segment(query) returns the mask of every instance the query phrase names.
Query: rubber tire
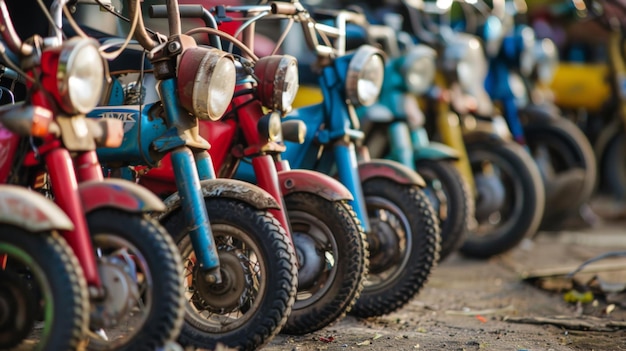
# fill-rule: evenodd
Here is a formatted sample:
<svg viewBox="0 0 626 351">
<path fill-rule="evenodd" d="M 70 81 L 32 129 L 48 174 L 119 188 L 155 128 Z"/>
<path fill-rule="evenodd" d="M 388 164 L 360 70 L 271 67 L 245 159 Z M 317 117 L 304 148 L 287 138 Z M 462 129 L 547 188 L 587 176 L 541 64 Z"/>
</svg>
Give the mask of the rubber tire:
<svg viewBox="0 0 626 351">
<path fill-rule="evenodd" d="M 441 160 L 427 160 L 426 159 L 416 161 L 416 169 L 421 176 L 425 179 L 428 185 L 434 179 L 439 180 L 447 200 L 448 206 L 445 221 L 439 216 L 441 231 L 441 249 L 439 255 L 440 262 L 444 260 L 452 253 L 458 250 L 464 242 L 468 232 L 470 222 L 474 215 L 474 199 L 467 183 L 462 176 L 459 170 L 454 166 L 453 161 Z"/>
<path fill-rule="evenodd" d="M 626 136 L 624 132 L 621 131 L 613 136 L 608 143 L 601 158 L 600 171 L 602 175 L 604 190 L 608 193 L 613 195 L 620 200 L 626 199 Z M 619 127 L 623 127 L 621 123 Z"/>
<path fill-rule="evenodd" d="M 42 349 L 44 351 L 72 351 L 78 349 L 86 334 L 89 317 L 89 304 L 88 291 L 83 272 L 74 253 L 63 238 L 56 233 L 32 233 L 13 226 L 3 225 L 0 231 L 0 243 L 7 243 L 26 254 L 33 264 L 43 271 L 44 277 L 50 288 L 49 292 L 53 300 L 50 338 Z M 2 349 L 10 348 L 12 345 L 1 345 Z"/>
<path fill-rule="evenodd" d="M 469 235 L 459 251 L 466 256 L 483 259 L 506 252 L 519 244 L 524 238 L 532 236 L 536 233 L 543 216 L 545 201 L 545 192 L 543 186 L 543 182 L 536 164 L 527 151 L 519 144 L 512 142 L 490 141 L 483 140 L 466 143 L 467 151 L 471 164 L 479 163 L 485 160 L 491 160 L 495 159 L 511 171 L 515 180 L 519 181 L 521 195 L 518 204 L 521 208 L 518 216 L 505 228 L 499 227 L 497 231 L 488 233 L 487 236 L 478 237 L 470 231 Z"/>
<path fill-rule="evenodd" d="M 361 318 L 380 316 L 393 312 L 401 308 L 415 296 L 427 282 L 439 259 L 440 243 L 440 231 L 438 219 L 426 194 L 416 185 L 404 185 L 385 178 L 374 178 L 366 180 L 363 184 L 363 192 L 369 213 L 372 208 L 370 202 L 372 198 L 383 198 L 398 207 L 405 215 L 408 220 L 408 229 L 413 241 L 412 245 L 407 251 L 406 266 L 382 286 L 371 286 L 365 285 L 360 297 L 352 310 L 351 314 Z"/>
<path fill-rule="evenodd" d="M 131 243 L 143 256 L 152 275 L 153 287 L 152 305 L 145 323 L 134 337 L 122 345 L 115 347 L 109 343 L 92 338 L 87 346 L 87 350 L 144 351 L 153 351 L 164 346 L 167 342 L 175 340 L 182 326 L 184 300 L 182 262 L 177 248 L 172 239 L 163 226 L 155 220 L 143 214 L 125 212 L 117 209 L 104 208 L 95 210 L 85 215 L 95 248 L 99 239 L 99 233 L 104 233 L 108 235 L 115 235 Z"/>
<path fill-rule="evenodd" d="M 185 321 L 178 342 L 185 347 L 192 346 L 199 348 L 215 349 L 218 343 L 240 350 L 256 350 L 267 344 L 280 330 L 286 322 L 294 302 L 297 288 L 297 260 L 291 243 L 280 223 L 267 211 L 259 210 L 244 202 L 227 198 L 204 198 L 212 227 L 218 224 L 223 224 L 235 227 L 248 234 L 262 251 L 256 254 L 262 254 L 261 262 L 266 265 L 268 276 L 266 295 L 259 297 L 262 304 L 250 321 L 237 330 L 225 333 L 214 330 L 206 330 L 189 316 L 185 315 Z M 182 212 L 179 208 L 161 221 L 173 236 L 181 251 L 185 249 L 185 245 L 190 245 L 189 237 Z"/>
<path fill-rule="evenodd" d="M 303 212 L 311 215 L 330 229 L 337 244 L 337 251 L 336 260 L 337 273 L 325 294 L 312 304 L 298 309 L 298 301 L 294 306 L 286 324 L 280 333 L 299 335 L 307 334 L 324 328 L 342 319 L 355 303 L 362 290 L 368 268 L 367 241 L 361 225 L 351 205 L 344 201 L 331 201 L 311 193 L 299 192 L 290 194 L 284 197 L 285 206 L 292 228 L 298 228 L 298 219 L 296 212 Z"/>
<path fill-rule="evenodd" d="M 542 221 L 542 225 L 554 222 L 559 222 L 567 218 L 568 215 L 576 214 L 580 207 L 591 199 L 597 180 L 597 162 L 593 148 L 589 140 L 576 124 L 564 118 L 559 118 L 540 122 L 532 123 L 528 123 L 524 128 L 527 143 L 531 150 L 539 143 L 546 143 L 554 145 L 559 148 L 554 152 L 566 162 L 565 169 L 580 168 L 584 169 L 585 174 L 583 190 L 580 194 L 578 201 L 572 203 L 569 208 L 560 212 L 546 212 Z M 546 210 L 550 209 L 550 204 L 546 204 Z"/>
</svg>

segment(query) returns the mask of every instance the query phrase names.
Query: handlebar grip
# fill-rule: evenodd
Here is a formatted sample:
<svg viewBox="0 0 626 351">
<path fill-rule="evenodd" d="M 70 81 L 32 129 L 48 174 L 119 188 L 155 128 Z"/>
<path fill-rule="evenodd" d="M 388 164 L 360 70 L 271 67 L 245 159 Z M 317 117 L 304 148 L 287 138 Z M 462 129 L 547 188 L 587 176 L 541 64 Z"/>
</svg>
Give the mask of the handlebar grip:
<svg viewBox="0 0 626 351">
<path fill-rule="evenodd" d="M 289 2 L 272 2 L 271 5 L 271 10 L 272 14 L 289 15 L 294 15 L 298 13 L 298 10 L 294 4 Z"/>
<path fill-rule="evenodd" d="M 202 18 L 204 9 L 202 5 L 197 5 L 189 4 L 185 5 L 183 4 L 179 4 L 179 10 L 181 18 Z M 151 5 L 149 9 L 149 16 L 152 18 L 167 18 L 168 16 L 167 9 L 166 5 L 159 4 L 157 5 Z"/>
</svg>

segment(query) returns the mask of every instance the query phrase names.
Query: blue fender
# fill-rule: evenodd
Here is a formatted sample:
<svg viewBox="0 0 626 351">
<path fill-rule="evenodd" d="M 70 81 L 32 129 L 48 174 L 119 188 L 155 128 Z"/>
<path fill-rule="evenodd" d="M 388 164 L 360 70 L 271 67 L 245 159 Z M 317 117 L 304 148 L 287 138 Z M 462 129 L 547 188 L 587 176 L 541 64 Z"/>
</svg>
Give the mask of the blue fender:
<svg viewBox="0 0 626 351">
<path fill-rule="evenodd" d="M 160 212 L 165 210 L 166 208 L 162 201 L 152 192 L 141 186 L 123 179 L 107 178 L 106 179 L 89 181 L 79 183 L 78 188 L 84 211 L 87 213 L 100 208 L 115 208 L 135 213 L 155 211 Z"/>
<path fill-rule="evenodd" d="M 307 170 L 298 169 L 296 170 L 287 170 L 278 172 L 279 181 L 281 186 L 281 191 L 283 196 L 297 192 L 306 192 L 318 195 L 330 201 L 339 201 L 344 200 L 349 201 L 353 200 L 353 196 L 349 189 L 337 180 L 323 173 Z"/>
<path fill-rule="evenodd" d="M 70 230 L 74 229 L 74 225 L 68 216 L 53 202 L 40 194 L 21 187 L 10 185 L 0 185 L 0 223 L 12 225 L 33 232 L 48 232 L 54 230 Z"/>
<path fill-rule="evenodd" d="M 372 178 L 381 177 L 392 179 L 394 181 L 401 184 L 413 185 L 417 185 L 423 188 L 426 186 L 426 182 L 417 172 L 402 164 L 394 161 L 381 159 L 376 159 L 368 161 L 359 162 L 359 175 L 362 183 Z"/>
</svg>

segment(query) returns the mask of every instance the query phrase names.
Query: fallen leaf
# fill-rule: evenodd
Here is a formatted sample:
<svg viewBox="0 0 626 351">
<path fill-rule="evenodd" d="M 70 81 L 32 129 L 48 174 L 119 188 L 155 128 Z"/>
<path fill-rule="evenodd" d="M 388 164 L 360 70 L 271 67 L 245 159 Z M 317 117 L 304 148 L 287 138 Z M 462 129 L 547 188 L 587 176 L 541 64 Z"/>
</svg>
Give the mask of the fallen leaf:
<svg viewBox="0 0 626 351">
<path fill-rule="evenodd" d="M 487 319 L 481 315 L 477 315 L 474 317 L 480 321 L 480 322 L 485 323 L 487 322 Z"/>
<path fill-rule="evenodd" d="M 365 340 L 359 343 L 356 344 L 359 346 L 370 345 L 372 344 L 371 340 L 367 339 L 368 340 Z"/>
<path fill-rule="evenodd" d="M 383 334 L 378 334 L 378 333 L 371 339 L 374 340 L 378 339 L 383 336 L 381 335 Z"/>
<path fill-rule="evenodd" d="M 334 337 L 332 336 L 328 336 L 330 337 L 320 337 L 319 340 L 323 342 L 329 343 L 334 341 Z"/>
</svg>

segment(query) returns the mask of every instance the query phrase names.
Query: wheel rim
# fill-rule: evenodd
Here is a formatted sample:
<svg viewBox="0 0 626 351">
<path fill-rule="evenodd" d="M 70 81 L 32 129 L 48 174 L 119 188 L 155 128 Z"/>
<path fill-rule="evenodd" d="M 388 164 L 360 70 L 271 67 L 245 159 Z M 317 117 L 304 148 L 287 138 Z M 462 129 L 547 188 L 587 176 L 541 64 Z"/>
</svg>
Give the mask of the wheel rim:
<svg viewBox="0 0 626 351">
<path fill-rule="evenodd" d="M 220 258 L 220 269 L 222 276 L 222 284 L 212 284 L 201 282 L 202 275 L 196 265 L 195 255 L 188 236 L 184 237 L 180 245 L 185 269 L 185 290 L 187 317 L 202 325 L 207 329 L 217 332 L 226 332 L 235 330 L 248 322 L 255 315 L 255 311 L 260 307 L 261 299 L 267 289 L 266 278 L 268 271 L 262 260 L 261 248 L 245 232 L 231 225 L 212 223 L 211 227 L 214 235 Z"/>
<path fill-rule="evenodd" d="M 307 276 L 305 279 L 307 283 L 302 288 L 299 285 L 295 303 L 293 309 L 301 309 L 313 304 L 326 295 L 332 284 L 326 282 L 333 282 L 337 275 L 338 245 L 331 230 L 323 221 L 307 212 L 296 210 L 289 210 L 289 219 L 293 237 L 299 240 L 294 240 L 294 244 L 299 245 L 295 248 L 298 253 L 298 261 L 306 265 Z M 302 261 L 303 253 L 310 258 L 308 261 Z M 316 252 L 317 256 L 314 260 L 310 257 Z M 300 267 L 299 272 L 304 268 Z"/>
<path fill-rule="evenodd" d="M 519 176 L 510 164 L 497 155 L 481 150 L 473 153 L 471 162 L 473 171 L 475 177 L 483 177 L 487 178 L 491 181 L 499 182 L 504 190 L 504 205 L 486 214 L 479 215 L 480 202 L 481 200 L 480 187 L 476 205 L 478 224 L 477 228 L 471 233 L 473 237 L 481 238 L 497 236 L 501 233 L 506 233 L 515 223 L 516 218 L 520 215 L 523 210 L 523 195 L 518 197 L 518 194 L 523 194 L 523 186 L 519 180 Z"/>
<path fill-rule="evenodd" d="M 373 290 L 383 287 L 394 280 L 402 273 L 408 262 L 410 249 L 413 245 L 410 228 L 409 220 L 402 210 L 392 202 L 385 198 L 376 196 L 365 196 L 366 204 L 372 233 L 367 234 L 370 254 L 370 270 L 364 286 L 364 290 Z"/>
<path fill-rule="evenodd" d="M 43 270 L 28 253 L 20 248 L 5 242 L 0 244 L 0 255 L 4 254 L 8 255 L 8 262 L 15 260 L 28 268 L 29 277 L 35 278 L 28 283 L 36 283 L 31 289 L 31 291 L 36 289 L 42 298 L 43 326 L 41 334 L 36 337 L 38 339 L 35 344 L 27 343 L 24 347 L 33 346 L 26 349 L 36 350 L 40 350 L 44 348 L 50 336 L 54 315 L 54 303 L 49 283 Z M 20 328 L 27 328 L 31 330 L 33 321 L 28 319 L 31 312 L 25 310 L 32 301 L 28 299 L 21 299 L 31 293 L 23 291 L 23 287 L 13 284 L 5 279 L 0 279 L 0 295 L 9 296 L 13 296 L 13 302 L 23 302 L 17 306 L 12 306 L 16 314 L 9 316 L 8 326 L 17 326 L 17 328 L 9 332 L 17 336 Z M 3 332 L 8 331 L 0 329 L 0 336 L 3 336 Z"/>
<path fill-rule="evenodd" d="M 135 245 L 115 234 L 105 233 L 99 233 L 92 236 L 94 248 L 97 254 L 98 266 L 100 274 L 108 292 L 104 302 L 100 303 L 98 308 L 108 310 L 114 317 L 115 321 L 107 320 L 98 320 L 97 316 L 92 316 L 91 338 L 116 348 L 124 344 L 142 330 L 142 326 L 145 324 L 152 309 L 152 298 L 154 291 L 153 278 L 145 257 Z"/>
</svg>

